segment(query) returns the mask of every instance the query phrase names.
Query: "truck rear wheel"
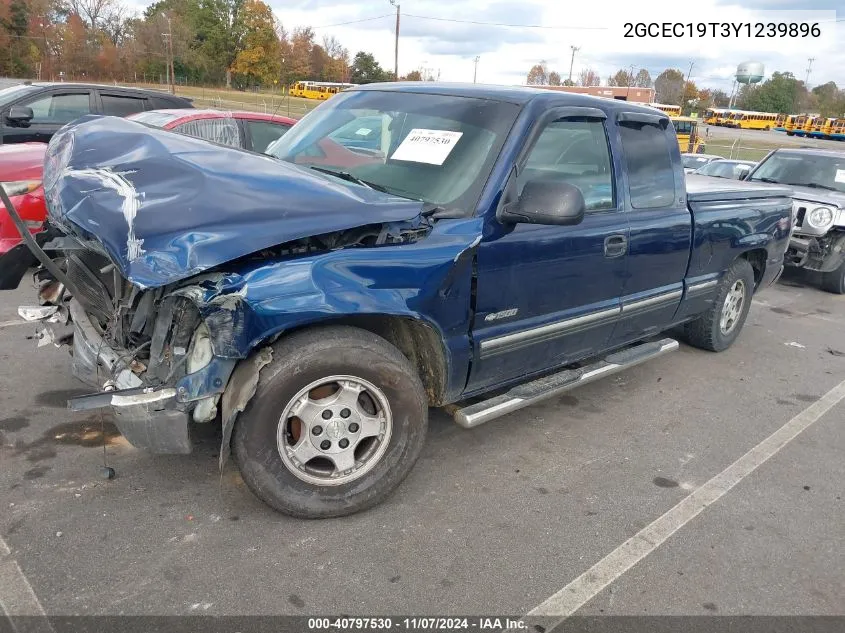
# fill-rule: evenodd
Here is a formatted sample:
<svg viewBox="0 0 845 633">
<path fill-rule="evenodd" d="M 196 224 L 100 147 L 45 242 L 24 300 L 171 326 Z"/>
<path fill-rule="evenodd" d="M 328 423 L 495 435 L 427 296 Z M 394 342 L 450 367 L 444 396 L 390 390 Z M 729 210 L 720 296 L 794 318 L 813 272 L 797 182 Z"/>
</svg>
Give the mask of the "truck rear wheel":
<svg viewBox="0 0 845 633">
<path fill-rule="evenodd" d="M 826 273 L 822 273 L 821 286 L 825 291 L 837 294 L 845 294 L 845 261 L 843 261 L 838 268 Z"/>
<path fill-rule="evenodd" d="M 408 359 L 387 341 L 366 331 L 346 326 L 320 327 L 295 334 L 274 345 L 274 360 L 262 370 L 256 394 L 236 422 L 232 440 L 233 456 L 249 489 L 261 500 L 282 513 L 301 518 L 327 518 L 352 514 L 382 502 L 405 479 L 419 456 L 427 431 L 428 403 L 422 383 Z"/>
<path fill-rule="evenodd" d="M 731 346 L 738 336 L 743 326 L 750 308 L 755 281 L 753 268 L 746 259 L 738 259 L 733 263 L 720 282 L 713 304 L 710 309 L 697 319 L 685 325 L 685 337 L 690 345 L 711 351 L 722 351 Z"/>
</svg>

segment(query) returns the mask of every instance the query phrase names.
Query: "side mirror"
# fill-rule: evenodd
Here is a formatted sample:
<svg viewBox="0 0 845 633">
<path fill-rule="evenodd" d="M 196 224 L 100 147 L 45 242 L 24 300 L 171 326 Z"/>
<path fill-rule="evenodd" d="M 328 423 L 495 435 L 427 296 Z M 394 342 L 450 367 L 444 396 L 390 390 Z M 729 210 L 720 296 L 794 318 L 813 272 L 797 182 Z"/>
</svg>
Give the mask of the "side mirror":
<svg viewBox="0 0 845 633">
<path fill-rule="evenodd" d="M 577 225 L 584 219 L 586 205 L 580 189 L 566 182 L 533 180 L 526 183 L 519 200 L 504 207 L 498 214 L 498 219 L 504 223 L 521 223 L 551 225 Z"/>
<path fill-rule="evenodd" d="M 741 180 L 745 180 L 750 172 L 750 167 L 743 165 L 738 165 L 735 169 L 737 179 Z"/>
<path fill-rule="evenodd" d="M 30 107 L 22 106 L 12 106 L 6 116 L 7 121 L 24 126 L 28 126 L 34 115 L 33 111 Z"/>
</svg>

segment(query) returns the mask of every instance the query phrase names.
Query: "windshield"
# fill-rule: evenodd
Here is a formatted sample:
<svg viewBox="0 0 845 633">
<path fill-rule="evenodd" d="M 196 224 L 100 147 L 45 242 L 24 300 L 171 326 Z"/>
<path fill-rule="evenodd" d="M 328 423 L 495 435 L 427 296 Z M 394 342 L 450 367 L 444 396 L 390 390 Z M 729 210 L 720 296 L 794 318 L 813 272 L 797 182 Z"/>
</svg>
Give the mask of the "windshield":
<svg viewBox="0 0 845 633">
<path fill-rule="evenodd" d="M 845 193 L 845 154 L 839 155 L 832 155 L 801 153 L 776 152 L 758 166 L 749 180 L 773 182 L 786 185 L 814 187 L 833 190 Z"/>
<path fill-rule="evenodd" d="M 24 95 L 30 92 L 37 91 L 35 86 L 21 84 L 0 90 L 0 107 L 4 106 Z"/>
<path fill-rule="evenodd" d="M 718 160 L 720 161 L 714 161 L 700 168 L 696 173 L 709 176 L 717 177 L 738 179 L 739 175 L 743 172 L 742 167 L 751 168 L 750 164 Z"/>
<path fill-rule="evenodd" d="M 693 128 L 693 122 L 689 121 L 673 121 L 673 124 L 677 135 L 689 135 Z"/>
<path fill-rule="evenodd" d="M 682 155 L 682 160 L 684 168 L 696 169 L 708 163 L 710 160 L 709 158 L 691 155 Z"/>
<path fill-rule="evenodd" d="M 347 180 L 356 180 L 391 193 L 440 206 L 470 210 L 475 204 L 519 110 L 517 105 L 475 98 L 390 91 L 352 91 L 339 94 L 312 111 L 287 133 L 267 148 L 266 153 L 279 159 L 324 171 L 343 172 Z"/>
</svg>

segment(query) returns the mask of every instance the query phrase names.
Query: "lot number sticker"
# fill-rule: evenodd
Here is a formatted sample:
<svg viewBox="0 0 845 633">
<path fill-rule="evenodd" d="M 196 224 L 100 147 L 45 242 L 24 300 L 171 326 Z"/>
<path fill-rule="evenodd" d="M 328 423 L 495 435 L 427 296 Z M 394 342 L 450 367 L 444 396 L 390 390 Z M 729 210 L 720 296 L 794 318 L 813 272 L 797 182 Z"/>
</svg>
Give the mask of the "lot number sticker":
<svg viewBox="0 0 845 633">
<path fill-rule="evenodd" d="M 835 182 L 841 183 L 845 183 L 845 170 L 841 169 L 837 169 L 835 177 Z"/>
<path fill-rule="evenodd" d="M 442 165 L 456 145 L 463 133 L 454 131 L 419 129 L 412 129 L 390 158 L 394 160 L 408 161 L 436 165 Z"/>
</svg>

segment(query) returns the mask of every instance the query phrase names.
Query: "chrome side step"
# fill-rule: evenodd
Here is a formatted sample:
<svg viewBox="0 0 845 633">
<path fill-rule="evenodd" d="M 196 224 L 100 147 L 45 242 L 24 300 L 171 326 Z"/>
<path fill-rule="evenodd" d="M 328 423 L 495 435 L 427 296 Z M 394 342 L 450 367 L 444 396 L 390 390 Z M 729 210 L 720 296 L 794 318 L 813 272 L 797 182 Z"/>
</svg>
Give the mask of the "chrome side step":
<svg viewBox="0 0 845 633">
<path fill-rule="evenodd" d="M 456 423 L 465 428 L 472 428 L 496 418 L 561 394 L 569 390 L 634 366 L 678 349 L 679 342 L 669 337 L 656 341 L 638 344 L 606 356 L 603 360 L 575 369 L 566 370 L 513 387 L 506 393 L 466 407 L 453 409 L 453 415 Z"/>
</svg>

